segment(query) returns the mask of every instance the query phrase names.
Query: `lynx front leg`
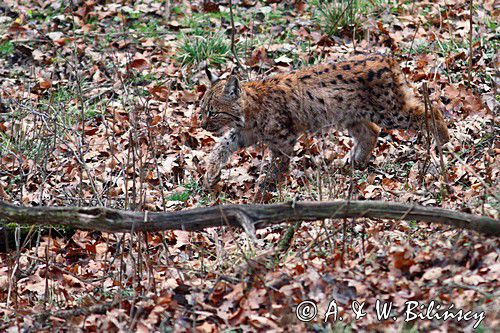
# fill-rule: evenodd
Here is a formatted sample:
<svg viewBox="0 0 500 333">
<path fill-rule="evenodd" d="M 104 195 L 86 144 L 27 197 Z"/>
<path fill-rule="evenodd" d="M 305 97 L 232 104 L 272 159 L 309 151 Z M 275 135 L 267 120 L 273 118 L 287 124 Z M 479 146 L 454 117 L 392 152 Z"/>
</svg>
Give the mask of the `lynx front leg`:
<svg viewBox="0 0 500 333">
<path fill-rule="evenodd" d="M 357 122 L 359 123 L 354 123 L 349 126 L 348 129 L 350 135 L 354 141 L 354 147 L 352 148 L 350 158 L 354 161 L 354 166 L 358 169 L 364 169 L 366 166 L 371 156 L 371 154 L 376 145 L 380 129 L 376 124 L 369 122 Z"/>
<path fill-rule="evenodd" d="M 204 179 L 204 184 L 205 188 L 211 188 L 218 182 L 220 178 L 220 174 L 222 169 L 233 152 L 240 148 L 244 147 L 244 141 L 240 133 L 236 129 L 232 129 L 224 135 L 219 143 L 217 143 L 212 152 L 208 158 L 207 163 L 207 168 L 206 173 Z"/>
</svg>

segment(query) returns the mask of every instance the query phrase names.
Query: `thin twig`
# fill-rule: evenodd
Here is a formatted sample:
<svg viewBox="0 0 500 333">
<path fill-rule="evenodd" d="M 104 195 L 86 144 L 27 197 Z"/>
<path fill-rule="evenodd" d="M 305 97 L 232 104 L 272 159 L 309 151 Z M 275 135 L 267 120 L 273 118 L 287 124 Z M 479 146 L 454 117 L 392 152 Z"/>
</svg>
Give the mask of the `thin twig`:
<svg viewBox="0 0 500 333">
<path fill-rule="evenodd" d="M 423 83 L 424 95 L 424 101 L 426 106 L 426 110 L 430 111 L 431 115 L 433 131 L 436 139 L 436 144 L 439 156 L 440 165 L 443 178 L 448 194 L 452 194 L 453 190 L 450 185 L 444 161 L 442 148 L 440 143 L 438 139 L 438 133 L 435 116 L 432 110 L 431 102 L 429 98 L 429 93 L 426 81 Z M 427 123 L 427 116 L 426 121 Z"/>
<path fill-rule="evenodd" d="M 431 113 L 430 106 L 427 102 L 426 93 L 428 94 L 426 83 L 424 82 L 423 92 L 424 96 L 423 95 L 424 99 L 425 121 L 425 129 L 426 147 L 427 153 L 420 173 L 419 176 L 422 180 L 423 182 L 423 174 L 425 174 L 427 168 L 428 168 L 430 160 L 431 153 L 430 149 L 431 145 L 431 132 L 430 127 L 428 121 L 428 117 L 430 111 Z"/>
<path fill-rule="evenodd" d="M 411 42 L 410 48 L 408 54 L 408 58 L 411 54 L 413 49 L 415 38 L 416 40 L 416 36 L 420 27 L 421 22 L 422 21 L 418 20 L 418 23 L 414 34 Z"/>
<path fill-rule="evenodd" d="M 243 67 L 240 61 L 236 51 L 235 38 L 235 33 L 236 33 L 234 21 L 233 9 L 232 0 L 229 0 L 230 21 L 231 25 L 231 50 L 235 59 L 238 68 L 243 69 Z"/>
<path fill-rule="evenodd" d="M 470 18 L 469 22 L 470 26 L 469 39 L 469 61 L 468 78 L 468 82 L 469 86 L 471 86 L 472 76 L 472 68 L 473 48 L 473 0 L 470 0 L 469 4 L 470 4 L 469 8 Z"/>
</svg>

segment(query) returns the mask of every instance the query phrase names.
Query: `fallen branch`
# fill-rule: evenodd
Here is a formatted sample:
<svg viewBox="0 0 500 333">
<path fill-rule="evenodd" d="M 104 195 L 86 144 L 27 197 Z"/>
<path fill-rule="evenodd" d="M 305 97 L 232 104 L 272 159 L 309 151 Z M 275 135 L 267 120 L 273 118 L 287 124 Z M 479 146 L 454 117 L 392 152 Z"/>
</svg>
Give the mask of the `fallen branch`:
<svg viewBox="0 0 500 333">
<path fill-rule="evenodd" d="M 307 202 L 286 203 L 265 205 L 228 205 L 198 208 L 173 212 L 137 212 L 125 211 L 101 207 L 24 207 L 16 206 L 0 201 L 0 223 L 17 223 L 23 225 L 51 225 L 55 224 L 90 230 L 113 232 L 130 232 L 132 228 L 136 231 L 185 230 L 194 231 L 212 227 L 228 225 L 236 227 L 242 227 L 249 233 L 272 224 L 279 224 L 285 222 L 320 220 L 330 218 L 344 218 L 361 217 L 381 219 L 412 220 L 445 224 L 461 228 L 475 230 L 482 233 L 495 236 L 500 236 L 500 220 L 482 216 L 463 213 L 441 208 L 380 201 L 357 201 Z"/>
</svg>

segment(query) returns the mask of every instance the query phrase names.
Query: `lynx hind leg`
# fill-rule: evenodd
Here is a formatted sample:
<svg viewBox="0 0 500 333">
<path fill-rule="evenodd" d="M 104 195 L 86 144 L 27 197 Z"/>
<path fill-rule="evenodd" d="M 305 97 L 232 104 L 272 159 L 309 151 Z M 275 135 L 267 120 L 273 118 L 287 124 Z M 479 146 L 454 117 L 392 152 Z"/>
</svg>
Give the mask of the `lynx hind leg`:
<svg viewBox="0 0 500 333">
<path fill-rule="evenodd" d="M 366 166 L 376 145 L 378 136 L 380 132 L 380 127 L 375 124 L 371 122 L 358 122 L 352 124 L 348 127 L 349 135 L 353 138 L 354 142 L 354 146 L 351 151 L 350 156 L 354 164 L 355 168 L 360 169 L 364 169 Z"/>
</svg>

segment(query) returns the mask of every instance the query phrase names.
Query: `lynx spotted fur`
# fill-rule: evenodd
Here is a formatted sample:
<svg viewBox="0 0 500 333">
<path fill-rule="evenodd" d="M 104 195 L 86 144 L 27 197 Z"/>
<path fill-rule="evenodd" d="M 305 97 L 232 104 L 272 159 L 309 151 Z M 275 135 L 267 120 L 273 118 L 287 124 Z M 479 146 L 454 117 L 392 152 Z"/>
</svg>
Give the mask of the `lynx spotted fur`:
<svg viewBox="0 0 500 333">
<path fill-rule="evenodd" d="M 285 74 L 278 74 L 262 81 L 241 82 L 236 75 L 231 75 L 227 79 L 214 82 L 201 101 L 201 126 L 205 129 L 223 136 L 214 148 L 208 160 L 204 183 L 206 187 L 211 187 L 219 180 L 220 172 L 233 152 L 239 149 L 260 142 L 267 144 L 277 162 L 271 170 L 279 175 L 287 169 L 295 142 L 299 135 L 307 131 L 317 131 L 326 127 L 335 127 L 341 129 L 347 129 L 354 142 L 350 157 L 357 168 L 365 167 L 377 142 L 380 126 L 389 129 L 422 129 L 425 125 L 426 112 L 423 103 L 415 98 L 413 91 L 406 81 L 397 62 L 391 57 L 380 55 L 356 56 L 340 62 L 309 67 Z M 448 131 L 440 110 L 433 109 L 426 115 L 429 126 L 435 123 L 438 145 L 449 141 Z"/>
</svg>

